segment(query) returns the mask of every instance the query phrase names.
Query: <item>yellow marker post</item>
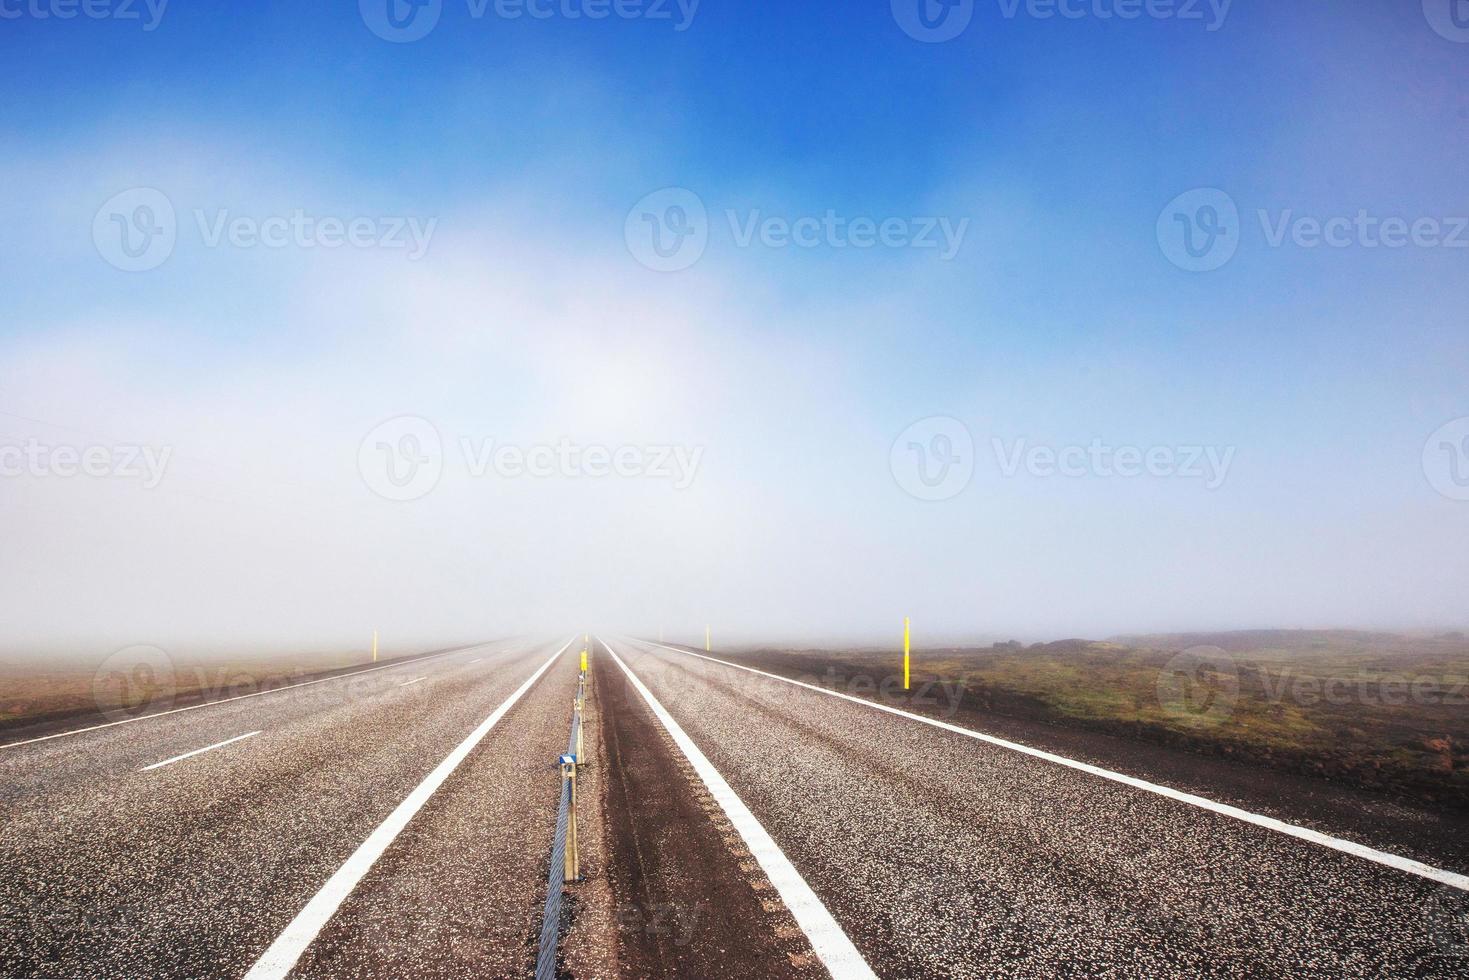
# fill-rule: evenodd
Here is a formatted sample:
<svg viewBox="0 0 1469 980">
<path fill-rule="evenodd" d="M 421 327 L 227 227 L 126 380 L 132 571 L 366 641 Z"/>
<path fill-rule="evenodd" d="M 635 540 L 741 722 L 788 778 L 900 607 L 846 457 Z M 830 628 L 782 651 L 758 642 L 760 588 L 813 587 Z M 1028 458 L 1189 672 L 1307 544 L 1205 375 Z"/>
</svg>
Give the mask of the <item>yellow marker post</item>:
<svg viewBox="0 0 1469 980">
<path fill-rule="evenodd" d="M 904 690 L 908 691 L 910 687 L 910 619 L 905 616 L 904 623 L 904 630 L 903 645 L 904 653 L 903 660 L 904 682 Z"/>
<path fill-rule="evenodd" d="M 372 660 L 375 664 L 378 660 L 378 630 L 373 630 L 372 655 Z"/>
<path fill-rule="evenodd" d="M 710 627 L 706 625 L 706 652 L 711 652 L 710 631 Z"/>
</svg>

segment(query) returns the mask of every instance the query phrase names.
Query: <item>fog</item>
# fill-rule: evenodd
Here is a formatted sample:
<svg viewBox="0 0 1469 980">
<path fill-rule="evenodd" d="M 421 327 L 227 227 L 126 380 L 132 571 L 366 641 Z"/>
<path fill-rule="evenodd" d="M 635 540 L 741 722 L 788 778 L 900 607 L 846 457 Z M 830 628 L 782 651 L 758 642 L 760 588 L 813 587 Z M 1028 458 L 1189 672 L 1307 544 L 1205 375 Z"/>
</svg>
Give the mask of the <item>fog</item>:
<svg viewBox="0 0 1469 980">
<path fill-rule="evenodd" d="M 365 648 L 376 629 L 387 652 L 508 635 L 607 631 L 726 643 L 896 643 L 907 615 L 918 645 L 1249 627 L 1447 628 L 1464 625 L 1469 505 L 1436 492 L 1424 472 L 1425 440 L 1461 408 L 1463 341 L 1446 332 L 1440 345 L 1381 363 L 1392 323 L 1364 312 L 1367 341 L 1330 355 L 1272 349 L 1249 314 L 1211 338 L 1137 346 L 1106 330 L 1060 343 L 1027 344 L 1025 325 L 987 305 L 1003 292 L 983 268 L 1005 243 L 980 235 L 964 293 L 916 258 L 876 277 L 865 259 L 792 259 L 715 251 L 677 275 L 633 263 L 623 240 L 624 197 L 579 222 L 559 221 L 554 173 L 423 206 L 438 222 L 423 258 L 375 249 L 212 249 L 184 241 L 162 269 L 133 275 L 102 266 L 88 232 L 98 205 L 118 186 L 166 185 L 186 227 L 189 205 L 226 199 L 241 213 L 381 213 L 400 203 L 381 187 L 339 186 L 285 164 L 244 167 L 231 139 L 150 147 L 120 137 L 9 161 L 5 183 L 45 189 L 18 205 L 30 231 L 15 271 L 37 287 L 0 343 L 0 438 L 11 470 L 0 482 L 0 650 L 88 658 L 125 645 L 245 651 Z M 1023 206 L 1003 193 L 957 183 L 951 192 L 1010 226 Z M 1159 471 L 1119 476 L 1098 455 L 1157 448 Z M 952 455 L 969 478 L 916 469 Z M 954 433 L 935 417 L 959 420 L 973 450 L 940 438 Z M 1067 473 L 1035 446 L 1084 467 Z"/>
</svg>

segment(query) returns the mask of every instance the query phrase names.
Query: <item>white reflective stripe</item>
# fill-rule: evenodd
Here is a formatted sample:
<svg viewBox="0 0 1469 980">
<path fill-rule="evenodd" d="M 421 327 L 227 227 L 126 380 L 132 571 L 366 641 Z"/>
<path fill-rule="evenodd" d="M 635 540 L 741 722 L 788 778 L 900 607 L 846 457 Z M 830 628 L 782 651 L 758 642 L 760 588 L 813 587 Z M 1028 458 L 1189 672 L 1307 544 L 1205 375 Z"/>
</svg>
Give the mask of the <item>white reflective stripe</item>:
<svg viewBox="0 0 1469 980">
<path fill-rule="evenodd" d="M 962 727 L 850 695 L 764 671 L 651 641 L 638 641 L 663 649 L 745 671 L 892 714 L 1159 795 L 1164 797 L 1428 879 L 1469 892 L 1469 876 L 1431 866 L 1420 862 L 1192 794 Z"/>
<path fill-rule="evenodd" d="M 145 767 L 139 771 L 145 772 L 154 770 L 243 740 L 262 733 L 258 730 L 225 740 L 203 748 L 197 749 Z"/>
<path fill-rule="evenodd" d="M 867 980 L 876 976 L 838 923 L 767 832 L 713 765 L 643 683 L 630 669 L 604 639 L 598 638 L 644 699 L 699 775 L 732 824 L 811 943 L 813 949 L 835 980 Z"/>
<path fill-rule="evenodd" d="M 244 980 L 279 980 L 287 976 L 306 949 L 376 861 L 447 778 L 509 710 L 571 645 L 569 640 L 439 764 L 359 847 L 291 922 L 248 972 Z"/>
</svg>

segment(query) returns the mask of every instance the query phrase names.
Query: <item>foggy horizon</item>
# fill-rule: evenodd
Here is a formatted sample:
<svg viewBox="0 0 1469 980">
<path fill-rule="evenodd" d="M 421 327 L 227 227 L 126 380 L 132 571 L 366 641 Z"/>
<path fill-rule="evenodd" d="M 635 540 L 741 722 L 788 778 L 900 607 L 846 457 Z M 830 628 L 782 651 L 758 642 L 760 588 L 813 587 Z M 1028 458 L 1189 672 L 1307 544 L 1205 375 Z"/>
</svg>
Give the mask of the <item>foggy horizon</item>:
<svg viewBox="0 0 1469 980">
<path fill-rule="evenodd" d="M 134 62 L 103 22 L 71 24 L 69 55 L 169 96 L 132 102 L 53 67 L 46 90 L 3 111 L 28 137 L 0 147 L 10 229 L 0 241 L 0 496 L 6 513 L 0 650 L 136 643 L 285 647 L 362 644 L 371 630 L 412 643 L 595 627 L 741 641 L 889 642 L 907 615 L 924 643 L 1253 628 L 1456 629 L 1469 576 L 1469 334 L 1462 328 L 1469 288 L 1454 230 L 1462 205 L 1462 97 L 1450 80 L 1463 55 L 1420 16 L 1359 3 L 1349 18 L 1290 6 L 1230 10 L 1226 27 L 1007 21 L 994 48 L 916 43 L 883 4 L 852 14 L 849 58 L 888 66 L 874 76 L 822 70 L 781 54 L 827 33 L 818 12 L 792 12 L 773 48 L 737 12 L 705 8 L 686 32 L 663 25 L 505 24 L 486 64 L 483 32 L 450 19 L 418 44 L 384 43 L 385 26 L 314 10 L 262 28 L 355 58 L 349 71 L 293 55 L 262 77 L 227 43 L 230 19 L 178 8 L 148 42 L 185 60 Z M 22 20 L 6 29 L 18 72 L 32 69 L 49 22 Z M 1253 70 L 1299 55 L 1297 37 L 1312 37 L 1312 80 Z M 668 99 L 661 114 L 628 105 L 618 94 L 654 86 Z M 1403 247 L 1380 247 L 1391 220 L 1420 219 Z M 1310 221 L 1354 237 L 1349 248 L 1312 240 Z M 708 85 L 687 85 L 678 54 L 708 67 Z M 1171 92 L 1229 92 L 1185 107 Z M 1058 80 L 1029 65 L 1069 66 Z"/>
</svg>

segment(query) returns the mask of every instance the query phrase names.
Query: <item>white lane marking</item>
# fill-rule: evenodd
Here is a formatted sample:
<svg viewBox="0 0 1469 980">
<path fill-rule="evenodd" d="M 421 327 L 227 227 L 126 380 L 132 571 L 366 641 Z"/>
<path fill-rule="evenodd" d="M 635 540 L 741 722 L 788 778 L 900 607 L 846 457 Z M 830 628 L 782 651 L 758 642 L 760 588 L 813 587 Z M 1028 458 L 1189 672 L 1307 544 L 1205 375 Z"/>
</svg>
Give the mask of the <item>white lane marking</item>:
<svg viewBox="0 0 1469 980">
<path fill-rule="evenodd" d="M 570 640 L 543 664 L 428 775 L 369 836 L 324 885 L 261 956 L 246 975 L 244 980 L 283 980 L 310 944 L 373 865 L 439 787 L 509 710 L 571 645 Z"/>
<path fill-rule="evenodd" d="M 1460 889 L 1469 892 L 1469 876 L 1438 868 L 1420 862 L 1202 797 L 983 733 L 843 693 L 742 665 L 649 641 L 638 641 L 645 644 L 752 673 L 862 705 L 1126 785 L 1209 811 Z"/>
<path fill-rule="evenodd" d="M 482 662 L 483 658 L 477 658 L 469 662 L 468 665 L 471 666 Z"/>
<path fill-rule="evenodd" d="M 401 682 L 398 686 L 403 687 L 415 684 L 427 679 L 425 675 L 408 681 Z"/>
<path fill-rule="evenodd" d="M 8 749 L 122 725 L 256 697 L 347 678 L 373 672 L 401 667 L 462 653 L 489 644 L 480 644 L 474 646 L 430 655 L 416 660 L 379 666 L 285 686 L 158 712 L 152 714 L 119 720 L 15 742 L 0 744 L 0 750 Z"/>
<path fill-rule="evenodd" d="M 142 768 L 139 772 L 146 772 L 223 747 L 252 737 L 261 733 L 257 730 L 222 741 L 209 746 L 191 751 Z"/>
<path fill-rule="evenodd" d="M 603 638 L 599 637 L 600 641 L 640 694 L 698 773 L 710 793 L 719 803 L 806 936 L 834 980 L 876 978 L 874 973 L 840 926 L 764 828 L 713 765 L 656 698 Z"/>
</svg>

